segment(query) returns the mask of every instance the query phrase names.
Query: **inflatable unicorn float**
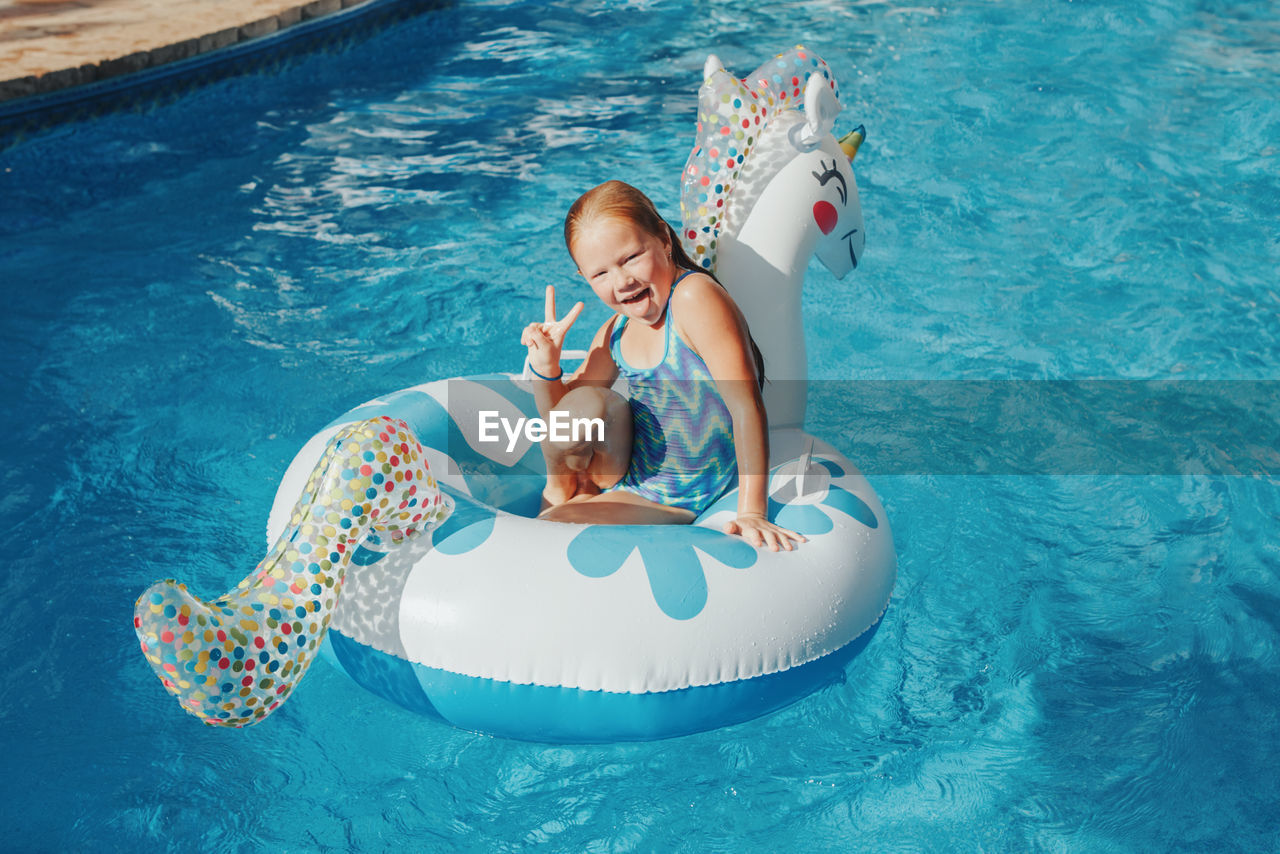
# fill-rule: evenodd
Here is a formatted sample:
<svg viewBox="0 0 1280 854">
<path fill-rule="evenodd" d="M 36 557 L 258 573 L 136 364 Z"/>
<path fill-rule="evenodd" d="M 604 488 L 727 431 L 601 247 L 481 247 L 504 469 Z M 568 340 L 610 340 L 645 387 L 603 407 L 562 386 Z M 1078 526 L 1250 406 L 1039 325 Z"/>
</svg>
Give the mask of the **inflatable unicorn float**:
<svg viewBox="0 0 1280 854">
<path fill-rule="evenodd" d="M 173 581 L 156 583 L 137 600 L 134 625 L 146 659 L 182 707 L 208 724 L 239 727 L 258 722 L 282 705 L 317 655 L 325 657 L 360 685 L 403 706 L 467 729 L 538 741 L 591 742 L 662 738 L 740 722 L 781 707 L 842 676 L 848 660 L 867 644 L 885 613 L 896 574 L 896 556 L 883 508 L 863 476 L 834 447 L 803 432 L 807 370 L 800 307 L 805 268 L 814 253 L 838 277 L 855 268 L 864 245 L 863 223 L 851 163 L 862 129 L 837 142 L 832 132 L 840 107 L 835 79 L 821 58 L 796 47 L 739 81 L 710 56 L 699 96 L 699 134 L 683 174 L 681 235 L 691 256 L 728 283 L 763 353 L 772 382 L 765 387 L 771 448 L 770 516 L 809 539 L 797 551 L 763 551 L 720 529 L 737 507 L 734 488 L 688 526 L 584 525 L 536 520 L 546 468 L 536 442 L 480 442 L 479 412 L 496 412 L 510 420 L 538 415 L 527 376 L 500 374 L 436 381 L 380 397 L 343 414 L 304 445 L 282 478 L 267 524 L 269 555 L 234 590 L 204 602 Z"/>
</svg>

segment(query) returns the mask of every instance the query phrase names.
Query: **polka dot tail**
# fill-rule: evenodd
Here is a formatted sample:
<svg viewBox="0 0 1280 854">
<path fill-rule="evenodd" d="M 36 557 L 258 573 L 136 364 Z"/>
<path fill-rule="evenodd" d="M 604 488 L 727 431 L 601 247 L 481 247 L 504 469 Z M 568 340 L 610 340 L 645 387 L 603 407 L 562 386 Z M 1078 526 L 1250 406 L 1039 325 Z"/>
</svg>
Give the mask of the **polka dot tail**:
<svg viewBox="0 0 1280 854">
<path fill-rule="evenodd" d="M 371 530 L 388 534 L 393 542 L 441 523 L 453 508 L 428 470 L 422 446 L 404 422 L 384 417 L 347 426 L 330 442 L 291 515 L 289 526 L 263 561 L 237 587 L 213 601 L 200 601 L 174 580 L 161 581 L 144 592 L 135 605 L 134 624 L 144 655 L 164 685 L 187 711 L 211 725 L 243 727 L 263 720 L 283 703 L 310 666 L 327 630 L 355 547 Z"/>
</svg>

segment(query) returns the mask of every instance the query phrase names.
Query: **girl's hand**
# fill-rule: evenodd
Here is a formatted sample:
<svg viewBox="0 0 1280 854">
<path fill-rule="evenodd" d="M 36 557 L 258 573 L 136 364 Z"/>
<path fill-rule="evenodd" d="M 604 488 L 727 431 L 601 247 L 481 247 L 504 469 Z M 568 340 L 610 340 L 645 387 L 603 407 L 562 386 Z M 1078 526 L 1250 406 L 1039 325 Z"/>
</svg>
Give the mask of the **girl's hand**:
<svg viewBox="0 0 1280 854">
<path fill-rule="evenodd" d="M 797 547 L 799 543 L 807 542 L 807 538 L 796 532 L 778 526 L 772 523 L 762 514 L 739 514 L 736 519 L 725 524 L 723 529 L 726 534 L 739 534 L 756 547 L 768 546 L 771 551 L 785 550 L 790 551 Z"/>
<path fill-rule="evenodd" d="M 546 291 L 544 321 L 540 323 L 530 323 L 522 332 L 521 341 L 528 349 L 529 362 L 534 371 L 545 376 L 557 376 L 561 373 L 560 364 L 560 355 L 564 339 L 569 328 L 573 325 L 584 306 L 582 302 L 576 303 L 562 319 L 556 319 L 555 296 L 554 286 L 548 285 Z"/>
</svg>

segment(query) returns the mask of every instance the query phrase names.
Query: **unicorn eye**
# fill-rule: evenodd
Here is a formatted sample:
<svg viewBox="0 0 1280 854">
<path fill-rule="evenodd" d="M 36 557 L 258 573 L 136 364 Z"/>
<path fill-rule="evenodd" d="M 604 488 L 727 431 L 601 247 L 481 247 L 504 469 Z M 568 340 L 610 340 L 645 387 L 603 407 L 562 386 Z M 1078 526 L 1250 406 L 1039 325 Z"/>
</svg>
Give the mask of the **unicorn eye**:
<svg viewBox="0 0 1280 854">
<path fill-rule="evenodd" d="M 843 176 L 837 168 L 837 161 L 833 160 L 829 167 L 821 159 L 819 162 L 822 172 L 815 171 L 811 173 L 821 186 L 825 187 L 827 183 L 833 179 L 837 179 L 839 182 L 837 189 L 839 193 L 842 205 L 847 204 L 847 183 Z"/>
</svg>

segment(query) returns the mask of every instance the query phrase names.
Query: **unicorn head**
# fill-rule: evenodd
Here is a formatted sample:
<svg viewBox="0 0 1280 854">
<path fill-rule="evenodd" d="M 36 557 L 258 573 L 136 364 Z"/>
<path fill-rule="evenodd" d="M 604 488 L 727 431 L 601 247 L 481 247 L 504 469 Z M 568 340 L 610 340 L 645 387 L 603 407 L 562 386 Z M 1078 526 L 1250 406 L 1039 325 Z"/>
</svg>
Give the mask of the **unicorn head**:
<svg viewBox="0 0 1280 854">
<path fill-rule="evenodd" d="M 744 81 L 734 78 L 713 55 L 707 60 L 699 96 L 698 136 L 683 173 L 681 237 L 689 256 L 726 283 L 742 309 L 765 358 L 767 375 L 776 380 L 805 380 L 807 376 L 799 296 L 809 258 L 814 255 L 839 278 L 857 266 L 865 244 L 862 216 L 849 154 L 831 133 L 841 108 L 837 85 L 826 63 L 800 46 L 766 63 Z M 803 383 L 774 383 L 765 396 L 771 425 L 798 426 L 803 422 L 805 395 Z"/>
<path fill-rule="evenodd" d="M 837 85 L 825 61 L 800 46 L 767 62 L 743 81 L 727 73 L 717 57 L 709 56 L 704 67 L 705 81 L 699 93 L 698 137 L 684 169 L 681 205 L 683 223 L 682 238 L 690 255 L 706 269 L 714 271 L 723 238 L 739 236 L 772 187 L 772 203 L 785 202 L 785 211 L 768 204 L 770 221 L 783 223 L 787 235 L 786 248 L 804 251 L 804 262 L 813 253 L 839 278 L 855 267 L 865 242 L 860 206 L 848 155 L 832 134 L 840 106 Z"/>
</svg>

